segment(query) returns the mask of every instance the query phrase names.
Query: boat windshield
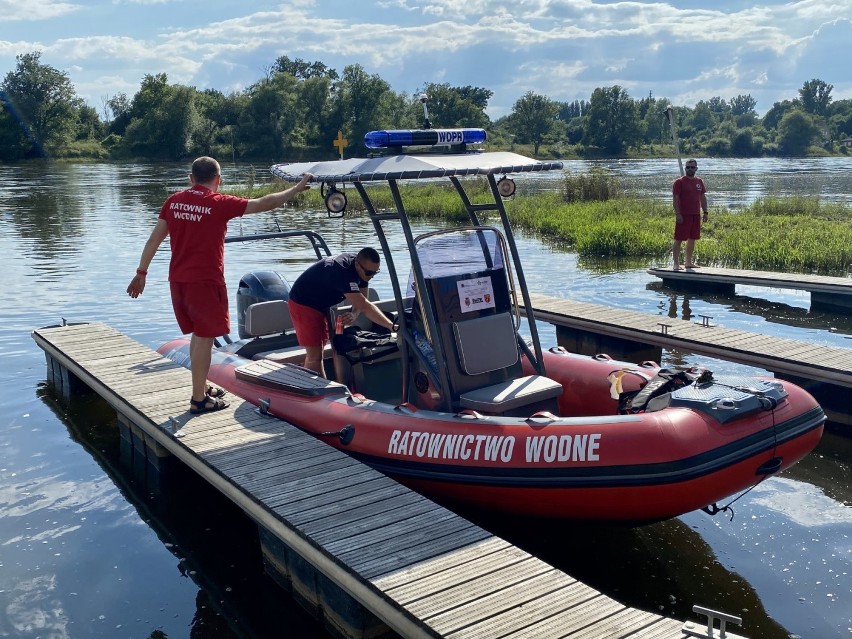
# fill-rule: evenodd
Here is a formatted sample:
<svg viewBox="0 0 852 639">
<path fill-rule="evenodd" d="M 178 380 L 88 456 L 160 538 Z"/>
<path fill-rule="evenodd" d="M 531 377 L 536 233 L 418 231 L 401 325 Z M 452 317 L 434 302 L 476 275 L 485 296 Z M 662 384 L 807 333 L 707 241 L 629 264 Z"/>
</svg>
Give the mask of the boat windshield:
<svg viewBox="0 0 852 639">
<path fill-rule="evenodd" d="M 504 251 L 502 237 L 497 229 L 485 227 L 474 229 L 454 229 L 425 235 L 415 239 L 415 247 L 421 266 L 424 278 L 437 278 L 452 275 L 459 275 L 493 269 L 503 268 L 505 264 Z"/>
</svg>

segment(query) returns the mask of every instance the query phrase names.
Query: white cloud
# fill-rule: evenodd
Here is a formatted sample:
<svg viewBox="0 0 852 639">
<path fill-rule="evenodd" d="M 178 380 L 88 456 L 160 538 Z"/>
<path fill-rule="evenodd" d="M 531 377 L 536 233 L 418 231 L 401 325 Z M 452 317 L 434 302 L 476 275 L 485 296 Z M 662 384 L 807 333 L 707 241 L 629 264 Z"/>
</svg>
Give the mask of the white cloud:
<svg viewBox="0 0 852 639">
<path fill-rule="evenodd" d="M 15 54 L 42 49 L 42 62 L 66 70 L 80 93 L 93 104 L 102 93 L 135 93 L 144 74 L 166 73 L 172 82 L 226 91 L 251 85 L 280 55 L 318 61 L 338 70 L 355 63 L 387 80 L 396 91 L 412 92 L 427 82 L 482 86 L 495 92 L 490 104 L 491 116 L 503 115 L 527 89 L 559 100 L 588 99 L 595 88 L 620 84 L 636 97 L 651 93 L 687 105 L 718 95 L 726 98 L 749 93 L 758 100 L 758 111 L 766 111 L 775 101 L 794 98 L 803 83 L 815 76 L 835 85 L 835 99 L 848 89 L 850 72 L 837 54 L 851 39 L 852 0 L 769 0 L 759 7 L 743 0 L 720 3 L 701 0 L 678 2 L 603 2 L 592 0 L 377 0 L 354 3 L 344 0 L 290 0 L 268 10 L 252 12 L 250 5 L 223 4 L 202 15 L 193 3 L 179 0 L 165 5 L 153 0 L 124 0 L 110 12 L 87 5 L 57 4 L 38 0 L 26 5 L 26 14 L 68 11 L 68 18 L 18 23 L 16 42 L 0 40 L 0 75 L 13 68 Z M 10 0 L 0 0 L 0 20 L 22 20 L 25 12 Z"/>
<path fill-rule="evenodd" d="M 54 2 L 50 0 L 29 0 L 25 3 L 18 0 L 0 0 L 0 24 L 8 22 L 23 21 L 34 22 L 48 20 L 62 17 L 79 10 L 80 6 L 75 4 L 60 2 Z"/>
</svg>

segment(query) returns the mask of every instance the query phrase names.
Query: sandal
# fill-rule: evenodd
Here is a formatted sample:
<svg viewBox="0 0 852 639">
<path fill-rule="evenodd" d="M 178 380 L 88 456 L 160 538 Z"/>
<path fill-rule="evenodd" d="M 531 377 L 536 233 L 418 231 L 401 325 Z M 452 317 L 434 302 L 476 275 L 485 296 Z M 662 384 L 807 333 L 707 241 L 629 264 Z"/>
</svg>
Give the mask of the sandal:
<svg viewBox="0 0 852 639">
<path fill-rule="evenodd" d="M 229 402 L 214 397 L 206 396 L 204 399 L 200 400 L 191 399 L 191 407 L 190 412 L 194 414 L 217 411 L 229 407 Z"/>
<path fill-rule="evenodd" d="M 222 398 L 227 393 L 224 389 L 210 385 L 206 386 L 206 396 L 214 398 Z"/>
</svg>

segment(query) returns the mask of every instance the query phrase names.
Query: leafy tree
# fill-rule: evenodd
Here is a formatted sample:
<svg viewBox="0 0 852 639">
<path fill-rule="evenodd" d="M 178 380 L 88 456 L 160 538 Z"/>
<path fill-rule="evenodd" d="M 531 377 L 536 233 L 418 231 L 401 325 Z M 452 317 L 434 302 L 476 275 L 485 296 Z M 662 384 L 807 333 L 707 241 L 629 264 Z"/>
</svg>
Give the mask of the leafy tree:
<svg viewBox="0 0 852 639">
<path fill-rule="evenodd" d="M 78 111 L 84 103 L 76 94 L 67 74 L 40 62 L 41 52 L 37 51 L 16 56 L 17 64 L 16 69 L 8 73 L 0 85 L 0 89 L 6 96 L 6 103 L 14 104 L 16 118 L 33 145 L 28 154 L 42 155 L 59 149 L 73 138 L 76 132 Z"/>
<path fill-rule="evenodd" d="M 333 81 L 339 78 L 337 71 L 320 62 L 308 62 L 298 58 L 291 60 L 287 55 L 278 57 L 272 67 L 272 73 L 287 73 L 298 79 L 305 80 L 313 78 L 326 78 Z"/>
<path fill-rule="evenodd" d="M 717 123 L 717 119 L 712 108 L 711 109 L 710 103 L 702 100 L 698 102 L 692 113 L 691 123 L 694 131 L 708 131 L 713 129 Z"/>
<path fill-rule="evenodd" d="M 739 128 L 744 128 L 752 126 L 757 121 L 757 115 L 755 110 L 756 104 L 756 100 L 750 95 L 738 95 L 729 101 L 731 111 L 736 123 Z"/>
<path fill-rule="evenodd" d="M 786 100 L 774 103 L 764 116 L 762 123 L 765 129 L 777 129 L 780 122 L 783 117 L 788 111 L 797 108 L 796 103 L 790 100 Z"/>
<path fill-rule="evenodd" d="M 852 100 L 841 100 L 831 104 L 831 120 L 832 124 L 837 130 L 840 137 L 852 136 Z"/>
<path fill-rule="evenodd" d="M 93 107 L 86 106 L 82 106 L 78 113 L 77 140 L 91 140 L 100 139 L 103 134 L 103 125 L 97 112 Z"/>
<path fill-rule="evenodd" d="M 239 107 L 234 96 L 226 96 L 218 90 L 208 89 L 197 93 L 194 97 L 197 114 L 197 125 L 194 130 L 190 144 L 191 150 L 194 155 L 226 156 L 235 157 L 235 146 L 233 136 L 239 117 Z"/>
<path fill-rule="evenodd" d="M 488 105 L 488 101 L 493 97 L 493 91 L 484 88 L 467 85 L 468 86 L 453 88 L 463 100 L 470 102 L 476 106 L 484 112 Z"/>
<path fill-rule="evenodd" d="M 12 161 L 22 159 L 33 146 L 28 136 L 28 131 L 23 123 L 18 118 L 14 106 L 1 89 L 0 92 L 0 161 Z"/>
<path fill-rule="evenodd" d="M 557 116 L 560 121 L 568 122 L 573 119 L 581 117 L 584 115 L 587 108 L 585 101 L 575 100 L 569 103 L 567 102 L 557 102 L 558 110 Z"/>
<path fill-rule="evenodd" d="M 738 129 L 731 138 L 730 143 L 730 153 L 735 156 L 740 157 L 748 157 L 753 155 L 755 150 L 754 139 L 752 129 Z"/>
<path fill-rule="evenodd" d="M 453 128 L 460 127 L 486 127 L 491 122 L 485 112 L 489 100 L 494 93 L 489 90 L 470 86 L 462 87 L 452 87 L 447 83 L 440 84 L 428 83 L 422 88 L 421 93 L 428 96 L 428 108 L 431 124 L 435 127 Z"/>
<path fill-rule="evenodd" d="M 731 111 L 730 107 L 724 99 L 718 96 L 713 96 L 707 103 L 709 109 L 715 114 L 720 117 L 723 116 Z"/>
<path fill-rule="evenodd" d="M 296 144 L 293 138 L 299 118 L 299 110 L 296 104 L 298 93 L 298 82 L 294 76 L 286 73 L 275 73 L 270 81 L 264 80 L 251 87 L 248 92 L 249 99 L 241 113 L 239 121 L 240 141 L 238 145 L 241 155 L 277 160 L 284 159 L 288 150 Z"/>
<path fill-rule="evenodd" d="M 394 125 L 388 108 L 393 102 L 386 99 L 392 92 L 389 84 L 377 75 L 369 75 L 361 65 L 356 64 L 346 66 L 334 97 L 339 101 L 338 107 L 343 117 L 341 128 L 350 141 L 353 154 L 364 150 L 363 141 L 364 134 L 371 130 L 381 129 Z"/>
<path fill-rule="evenodd" d="M 805 112 L 811 114 L 821 116 L 827 115 L 829 106 L 832 99 L 830 94 L 834 86 L 818 79 L 813 79 L 804 83 L 802 88 L 799 90 L 800 102 Z"/>
<path fill-rule="evenodd" d="M 191 149 L 191 142 L 200 122 L 195 103 L 196 92 L 194 88 L 177 85 L 171 87 L 165 82 L 166 78 L 165 73 L 157 76 L 146 76 L 142 89 L 134 98 L 131 110 L 133 116 L 119 147 L 122 152 L 129 155 L 176 160 L 186 157 Z"/>
<path fill-rule="evenodd" d="M 638 144 L 641 138 L 641 129 L 636 104 L 622 87 L 616 85 L 612 87 L 595 89 L 590 99 L 584 143 L 599 147 L 612 154 L 621 154 L 625 149 Z"/>
<path fill-rule="evenodd" d="M 569 144 L 576 145 L 581 143 L 582 141 L 585 129 L 585 123 L 583 117 L 576 117 L 565 123 L 564 135 Z"/>
<path fill-rule="evenodd" d="M 329 144 L 336 132 L 333 122 L 334 111 L 332 101 L 332 80 L 327 77 L 311 77 L 299 83 L 298 88 L 299 96 L 297 102 L 300 108 L 300 115 L 302 136 L 306 144 L 316 146 L 324 146 Z"/>
<path fill-rule="evenodd" d="M 559 105 L 545 96 L 529 91 L 516 102 L 509 117 L 509 129 L 515 136 L 517 142 L 533 144 L 535 156 L 537 156 L 541 145 L 552 132 Z"/>
<path fill-rule="evenodd" d="M 795 108 L 784 115 L 778 127 L 778 145 L 783 154 L 789 156 L 803 156 L 820 131 L 811 115 Z"/>
<path fill-rule="evenodd" d="M 167 74 L 163 73 L 153 75 L 151 74 L 146 74 L 141 82 L 140 89 L 134 97 L 130 105 L 130 115 L 132 119 L 145 117 L 145 114 L 157 108 L 167 96 L 170 91 Z"/>
<path fill-rule="evenodd" d="M 112 119 L 109 124 L 109 131 L 118 135 L 123 135 L 127 127 L 131 120 L 131 101 L 125 93 L 120 93 L 108 99 L 107 105 L 112 115 Z"/>
<path fill-rule="evenodd" d="M 668 128 L 665 111 L 670 101 L 663 99 L 649 97 L 641 99 L 637 104 L 638 115 L 642 122 L 641 126 L 643 133 L 643 141 L 650 144 L 657 143 L 666 140 L 670 137 L 670 132 Z"/>
<path fill-rule="evenodd" d="M 756 115 L 755 109 L 757 102 L 751 95 L 738 95 L 729 101 L 731 113 L 735 116 L 748 115 Z"/>
</svg>

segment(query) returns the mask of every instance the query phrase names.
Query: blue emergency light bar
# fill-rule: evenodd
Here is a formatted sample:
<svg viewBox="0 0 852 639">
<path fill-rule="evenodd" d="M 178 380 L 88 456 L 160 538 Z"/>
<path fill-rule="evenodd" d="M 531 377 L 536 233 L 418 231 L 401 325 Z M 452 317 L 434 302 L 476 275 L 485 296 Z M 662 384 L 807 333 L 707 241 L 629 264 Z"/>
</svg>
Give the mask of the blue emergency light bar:
<svg viewBox="0 0 852 639">
<path fill-rule="evenodd" d="M 372 131 L 365 134 L 364 143 L 366 147 L 375 149 L 408 146 L 428 146 L 474 144 L 486 142 L 486 130 L 476 128 L 466 128 L 464 129 L 435 129 L 413 130 L 390 130 Z"/>
</svg>

